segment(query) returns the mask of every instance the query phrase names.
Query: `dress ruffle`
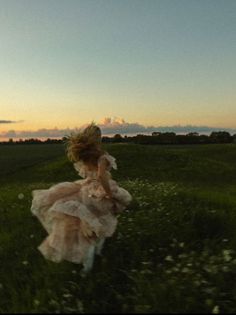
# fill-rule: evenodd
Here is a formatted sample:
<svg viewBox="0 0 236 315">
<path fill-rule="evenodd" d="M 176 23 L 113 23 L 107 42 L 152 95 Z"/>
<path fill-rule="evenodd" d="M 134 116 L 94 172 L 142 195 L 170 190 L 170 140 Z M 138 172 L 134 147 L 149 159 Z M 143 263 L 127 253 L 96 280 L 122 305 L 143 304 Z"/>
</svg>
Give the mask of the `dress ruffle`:
<svg viewBox="0 0 236 315">
<path fill-rule="evenodd" d="M 31 211 L 39 220 L 47 231 L 49 235 L 39 247 L 40 252 L 44 255 L 44 257 L 55 262 L 59 262 L 63 260 L 67 260 L 75 263 L 79 263 L 83 262 L 87 255 L 90 247 L 100 239 L 112 236 L 116 229 L 117 223 L 117 219 L 112 211 L 114 207 L 114 202 L 106 198 L 106 194 L 100 182 L 96 179 L 97 175 L 97 171 L 88 171 L 82 162 L 77 162 L 74 166 L 83 179 L 72 182 L 65 182 L 57 184 L 45 190 L 34 190 Z M 128 191 L 118 186 L 117 182 L 110 178 L 109 182 L 113 195 L 116 199 L 115 206 L 118 211 L 124 210 L 132 198 Z M 106 158 L 109 162 L 109 166 L 107 172 L 110 172 L 111 168 L 116 168 L 115 159 L 108 154 L 104 154 L 100 159 Z"/>
</svg>

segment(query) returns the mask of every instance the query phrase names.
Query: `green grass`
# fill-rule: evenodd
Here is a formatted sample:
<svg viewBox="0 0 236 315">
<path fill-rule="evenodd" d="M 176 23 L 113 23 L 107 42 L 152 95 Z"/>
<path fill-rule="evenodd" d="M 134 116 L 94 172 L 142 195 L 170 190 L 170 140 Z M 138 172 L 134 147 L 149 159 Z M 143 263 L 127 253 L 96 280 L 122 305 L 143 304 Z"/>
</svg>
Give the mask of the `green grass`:
<svg viewBox="0 0 236 315">
<path fill-rule="evenodd" d="M 105 147 L 117 160 L 119 169 L 113 172 L 113 177 L 132 194 L 133 200 L 128 209 L 119 216 L 119 223 L 116 233 L 106 241 L 102 256 L 96 256 L 94 268 L 86 278 L 82 278 L 79 273 L 81 266 L 66 262 L 56 264 L 45 260 L 36 248 L 42 241 L 46 234 L 39 222 L 30 213 L 32 189 L 47 188 L 58 182 L 76 180 L 78 177 L 72 165 L 66 160 L 62 145 L 0 146 L 0 183 L 0 313 L 42 312 L 47 313 L 65 312 L 70 313 L 201 313 L 221 312 L 236 313 L 236 286 L 234 281 L 236 274 L 236 213 L 236 145 L 150 146 L 113 144 Z"/>
<path fill-rule="evenodd" d="M 59 156 L 59 155 L 64 156 L 64 146 L 56 144 L 53 145 L 44 144 L 40 145 L 0 145 L 0 172 L 1 180 L 4 180 L 4 176 L 26 169 L 45 161 L 49 161 Z"/>
</svg>

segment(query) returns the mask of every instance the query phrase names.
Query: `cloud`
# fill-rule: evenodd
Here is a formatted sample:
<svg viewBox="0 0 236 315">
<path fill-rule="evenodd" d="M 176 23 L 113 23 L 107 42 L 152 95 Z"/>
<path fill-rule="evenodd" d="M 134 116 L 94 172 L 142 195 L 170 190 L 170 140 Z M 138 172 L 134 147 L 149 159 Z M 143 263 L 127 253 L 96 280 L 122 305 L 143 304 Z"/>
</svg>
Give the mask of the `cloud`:
<svg viewBox="0 0 236 315">
<path fill-rule="evenodd" d="M 0 135 L 0 137 L 5 138 L 57 138 L 62 137 L 69 134 L 73 131 L 77 130 L 76 128 L 74 129 L 60 129 L 56 128 L 52 129 L 47 129 L 43 128 L 45 129 L 40 129 L 33 131 L 28 130 L 22 131 L 20 131 L 10 130 L 6 132 L 2 132 Z"/>
<path fill-rule="evenodd" d="M 117 118 L 105 117 L 102 123 L 98 123 L 98 124 L 101 129 L 103 134 L 108 134 L 106 135 L 119 133 L 121 134 L 136 133 L 154 131 L 156 127 L 152 126 L 146 127 L 145 126 L 138 123 L 130 123 L 126 122 L 123 118 Z"/>
<path fill-rule="evenodd" d="M 0 124 L 8 124 L 15 123 L 24 122 L 22 120 L 20 121 L 6 120 L 0 120 Z"/>
<path fill-rule="evenodd" d="M 187 125 L 181 126 L 182 125 L 164 126 L 145 126 L 141 124 L 137 123 L 127 123 L 124 119 L 120 118 L 116 118 L 105 117 L 102 123 L 98 124 L 104 134 L 113 134 L 117 133 L 124 134 L 150 133 L 154 131 L 164 132 L 187 133 L 192 132 L 196 132 L 205 134 L 209 134 L 213 131 L 218 131 L 222 130 L 227 131 L 231 133 L 236 133 L 236 128 L 229 128 L 202 126 Z"/>
<path fill-rule="evenodd" d="M 164 126 L 145 126 L 141 124 L 137 123 L 131 123 L 127 122 L 122 118 L 117 118 L 105 117 L 101 123 L 97 123 L 102 130 L 102 134 L 108 136 L 112 136 L 117 133 L 123 135 L 148 134 L 150 134 L 155 131 L 164 132 L 174 132 L 178 134 L 185 134 L 191 132 L 197 132 L 200 134 L 209 134 L 213 131 L 227 131 L 232 134 L 236 133 L 236 129 L 230 128 L 215 127 L 203 126 L 187 125 L 181 126 L 182 125 Z M 84 128 L 88 124 L 72 129 L 68 128 L 62 129 L 55 128 L 49 129 L 44 128 L 33 131 L 26 130 L 24 131 L 9 130 L 9 131 L 0 133 L 0 138 L 57 138 L 61 138 L 66 135 Z"/>
</svg>

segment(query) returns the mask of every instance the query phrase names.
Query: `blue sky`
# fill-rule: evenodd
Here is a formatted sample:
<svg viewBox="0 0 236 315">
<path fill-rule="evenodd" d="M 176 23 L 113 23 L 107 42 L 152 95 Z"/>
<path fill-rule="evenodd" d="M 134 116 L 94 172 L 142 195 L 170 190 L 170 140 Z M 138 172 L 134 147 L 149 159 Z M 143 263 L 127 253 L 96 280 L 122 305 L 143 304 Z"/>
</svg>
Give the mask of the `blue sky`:
<svg viewBox="0 0 236 315">
<path fill-rule="evenodd" d="M 228 0 L 101 0 L 0 0 L 0 45 L 1 51 L 0 70 L 0 104 L 1 108 L 0 125 L 0 132 L 29 130 L 59 128 L 75 128 L 93 120 L 100 122 L 106 117 L 119 117 L 131 124 L 140 124 L 144 126 L 201 125 L 212 127 L 236 128 L 235 121 L 236 113 L 235 98 L 236 66 L 236 1 Z M 12 123 L 1 123 L 1 121 L 12 121 Z"/>
</svg>

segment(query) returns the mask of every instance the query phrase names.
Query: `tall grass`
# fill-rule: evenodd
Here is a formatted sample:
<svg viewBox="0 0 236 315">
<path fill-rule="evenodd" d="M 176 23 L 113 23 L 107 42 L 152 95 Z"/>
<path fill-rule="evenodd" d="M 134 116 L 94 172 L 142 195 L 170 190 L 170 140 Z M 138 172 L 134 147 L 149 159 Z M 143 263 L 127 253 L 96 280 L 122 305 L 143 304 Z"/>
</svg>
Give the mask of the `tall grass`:
<svg viewBox="0 0 236 315">
<path fill-rule="evenodd" d="M 116 144 L 104 147 L 117 158 L 119 169 L 113 173 L 115 179 L 132 194 L 133 200 L 128 209 L 119 216 L 119 223 L 116 233 L 106 241 L 102 256 L 96 256 L 94 269 L 84 279 L 80 274 L 81 266 L 66 262 L 58 264 L 46 261 L 36 249 L 46 235 L 41 225 L 30 213 L 31 193 L 32 189 L 47 188 L 58 182 L 76 180 L 78 176 L 63 154 L 63 147 L 58 145 L 44 146 L 27 146 L 27 155 L 24 147 L 4 147 L 5 166 L 0 168 L 1 179 L 0 204 L 0 312 L 55 313 L 61 312 L 74 313 L 182 313 L 234 313 L 236 309 L 235 303 L 236 287 L 234 279 L 236 272 L 236 234 L 235 230 L 236 186 L 236 167 L 234 163 L 236 156 L 236 146 L 231 145 L 175 146 L 155 146 L 121 145 Z M 14 173 L 10 162 L 14 150 L 18 150 L 14 157 Z"/>
</svg>

